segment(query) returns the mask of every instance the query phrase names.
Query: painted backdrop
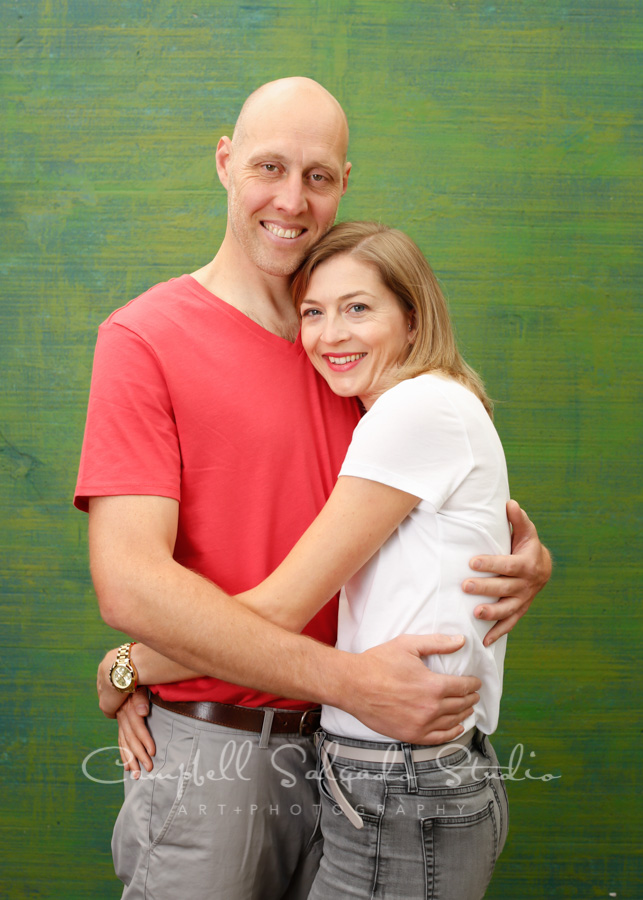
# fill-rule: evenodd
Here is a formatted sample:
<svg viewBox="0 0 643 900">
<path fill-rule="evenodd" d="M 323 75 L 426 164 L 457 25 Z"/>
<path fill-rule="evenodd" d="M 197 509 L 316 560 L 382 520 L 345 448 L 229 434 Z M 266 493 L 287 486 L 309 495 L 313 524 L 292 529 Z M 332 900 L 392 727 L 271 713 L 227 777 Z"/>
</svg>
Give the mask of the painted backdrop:
<svg viewBox="0 0 643 900">
<path fill-rule="evenodd" d="M 113 751 L 88 755 L 113 743 L 114 729 L 96 710 L 93 689 L 95 664 L 116 637 L 99 619 L 87 569 L 86 518 L 71 507 L 97 325 L 108 313 L 153 283 L 195 268 L 211 258 L 224 231 L 225 196 L 216 179 L 213 153 L 219 135 L 230 131 L 241 102 L 261 82 L 289 74 L 312 75 L 337 95 L 350 117 L 353 172 L 340 217 L 379 218 L 408 230 L 428 255 L 450 299 L 461 345 L 497 400 L 497 424 L 506 448 L 514 496 L 529 510 L 556 559 L 555 579 L 510 641 L 502 721 L 496 742 L 509 776 L 513 828 L 488 897 L 513 899 L 643 897 L 635 826 L 638 662 L 637 522 L 640 420 L 634 405 L 640 385 L 635 365 L 641 245 L 636 216 L 641 194 L 641 8 L 634 0 L 452 0 L 271 2 L 111 0 L 6 0 L 0 10 L 1 170 L 1 343 L 0 492 L 2 507 L 2 699 L 0 732 L 2 897 L 111 898 L 119 896 L 109 857 L 109 836 L 121 792 Z"/>
</svg>

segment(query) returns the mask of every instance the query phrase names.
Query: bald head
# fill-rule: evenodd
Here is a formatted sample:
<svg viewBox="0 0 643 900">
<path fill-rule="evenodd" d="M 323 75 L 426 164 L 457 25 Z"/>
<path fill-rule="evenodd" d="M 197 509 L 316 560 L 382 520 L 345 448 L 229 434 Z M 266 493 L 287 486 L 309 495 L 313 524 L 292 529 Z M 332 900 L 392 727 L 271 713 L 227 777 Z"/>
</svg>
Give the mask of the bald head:
<svg viewBox="0 0 643 900">
<path fill-rule="evenodd" d="M 346 159 L 348 136 L 346 117 L 337 100 L 322 86 L 308 78 L 294 77 L 266 83 L 251 95 L 242 108 L 232 138 L 222 136 L 217 147 L 217 173 L 228 194 L 228 225 L 220 253 L 245 265 L 249 259 L 262 273 L 285 278 L 293 273 L 314 244 L 333 224 L 341 197 L 346 189 L 351 165 Z"/>
<path fill-rule="evenodd" d="M 232 141 L 234 147 L 240 146 L 263 120 L 285 117 L 295 124 L 299 121 L 303 124 L 311 115 L 333 133 L 339 146 L 343 148 L 343 157 L 345 161 L 348 146 L 349 132 L 347 118 L 341 106 L 334 96 L 315 80 L 306 77 L 297 76 L 280 79 L 263 84 L 248 97 L 241 110 L 234 129 Z"/>
</svg>

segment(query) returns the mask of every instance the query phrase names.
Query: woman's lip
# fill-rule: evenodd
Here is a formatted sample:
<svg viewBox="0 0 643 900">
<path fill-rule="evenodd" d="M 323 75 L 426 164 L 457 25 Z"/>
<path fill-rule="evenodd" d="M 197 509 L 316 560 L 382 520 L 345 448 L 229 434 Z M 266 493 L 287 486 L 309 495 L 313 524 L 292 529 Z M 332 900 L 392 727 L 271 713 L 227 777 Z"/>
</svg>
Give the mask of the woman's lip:
<svg viewBox="0 0 643 900">
<path fill-rule="evenodd" d="M 331 370 L 340 372 L 347 371 L 355 367 L 366 355 L 365 352 L 350 354 L 323 354 L 323 358 Z"/>
</svg>

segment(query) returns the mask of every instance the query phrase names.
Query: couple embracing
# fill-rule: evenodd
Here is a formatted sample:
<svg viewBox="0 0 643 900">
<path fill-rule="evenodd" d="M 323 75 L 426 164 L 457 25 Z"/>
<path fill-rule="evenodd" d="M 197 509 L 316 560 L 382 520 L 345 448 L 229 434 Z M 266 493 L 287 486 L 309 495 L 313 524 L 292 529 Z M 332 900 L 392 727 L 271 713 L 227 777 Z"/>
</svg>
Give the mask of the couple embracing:
<svg viewBox="0 0 643 900">
<path fill-rule="evenodd" d="M 216 169 L 228 195 L 228 225 L 219 252 L 204 268 L 151 289 L 109 317 L 99 332 L 75 505 L 88 510 L 92 574 L 104 620 L 135 639 L 108 653 L 98 670 L 101 709 L 119 721 L 119 743 L 132 774 L 114 832 L 113 853 L 126 898 L 436 897 L 462 899 L 482 897 L 507 833 L 506 798 L 488 736 L 497 727 L 505 637 L 550 575 L 550 558 L 518 504 L 509 504 L 514 553 L 505 509 L 509 498 L 504 458 L 481 381 L 458 354 L 440 287 L 419 249 L 401 232 L 368 222 L 332 225 L 349 177 L 347 121 L 337 101 L 313 80 L 294 77 L 265 85 L 247 99 L 232 136 L 219 140 Z M 215 769 L 230 741 L 250 747 L 244 778 L 195 784 L 188 774 L 198 755 L 202 769 Z M 289 783 L 274 764 L 275 752 L 295 777 Z M 468 577 L 473 557 L 480 571 L 496 577 Z M 179 790 L 171 774 L 185 772 Z M 479 606 L 472 594 L 491 598 Z"/>
</svg>

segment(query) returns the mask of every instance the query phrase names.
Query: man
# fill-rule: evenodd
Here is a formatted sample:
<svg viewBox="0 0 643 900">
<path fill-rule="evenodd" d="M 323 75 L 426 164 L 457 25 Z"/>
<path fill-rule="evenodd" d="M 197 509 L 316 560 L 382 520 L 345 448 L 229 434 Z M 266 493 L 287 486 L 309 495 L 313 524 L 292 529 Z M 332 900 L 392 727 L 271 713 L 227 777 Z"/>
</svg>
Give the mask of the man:
<svg viewBox="0 0 643 900">
<path fill-rule="evenodd" d="M 217 172 L 228 193 L 228 225 L 215 259 L 195 273 L 155 287 L 114 314 L 100 327 L 76 504 L 89 510 L 90 557 L 95 587 L 104 621 L 176 661 L 177 683 L 154 686 L 149 723 L 156 747 L 153 773 L 126 784 L 126 800 L 116 825 L 113 846 L 117 872 L 125 884 L 124 897 L 305 898 L 321 851 L 315 828 L 317 810 L 307 701 L 341 706 L 374 728 L 410 742 L 439 743 L 454 739 L 477 697 L 478 679 L 434 676 L 419 657 L 458 649 L 457 639 L 407 636 L 357 656 L 333 650 L 335 605 L 322 610 L 305 631 L 314 638 L 287 633 L 244 610 L 228 596 L 258 583 L 279 563 L 322 506 L 331 489 L 359 413 L 354 403 L 333 396 L 309 365 L 296 338 L 298 324 L 289 293 L 290 277 L 312 245 L 332 225 L 351 170 L 346 158 L 348 131 L 342 108 L 324 88 L 309 79 L 291 78 L 264 85 L 246 101 L 231 139 L 223 137 L 216 148 Z M 549 575 L 549 560 L 528 520 L 516 509 L 514 515 L 518 546 L 511 558 L 482 558 L 481 570 L 517 577 L 482 579 L 471 591 L 506 598 L 493 611 L 495 637 L 515 623 Z M 129 701 L 121 717 L 124 728 L 136 729 L 136 712 Z M 211 676 L 187 680 L 194 671 Z"/>
</svg>

